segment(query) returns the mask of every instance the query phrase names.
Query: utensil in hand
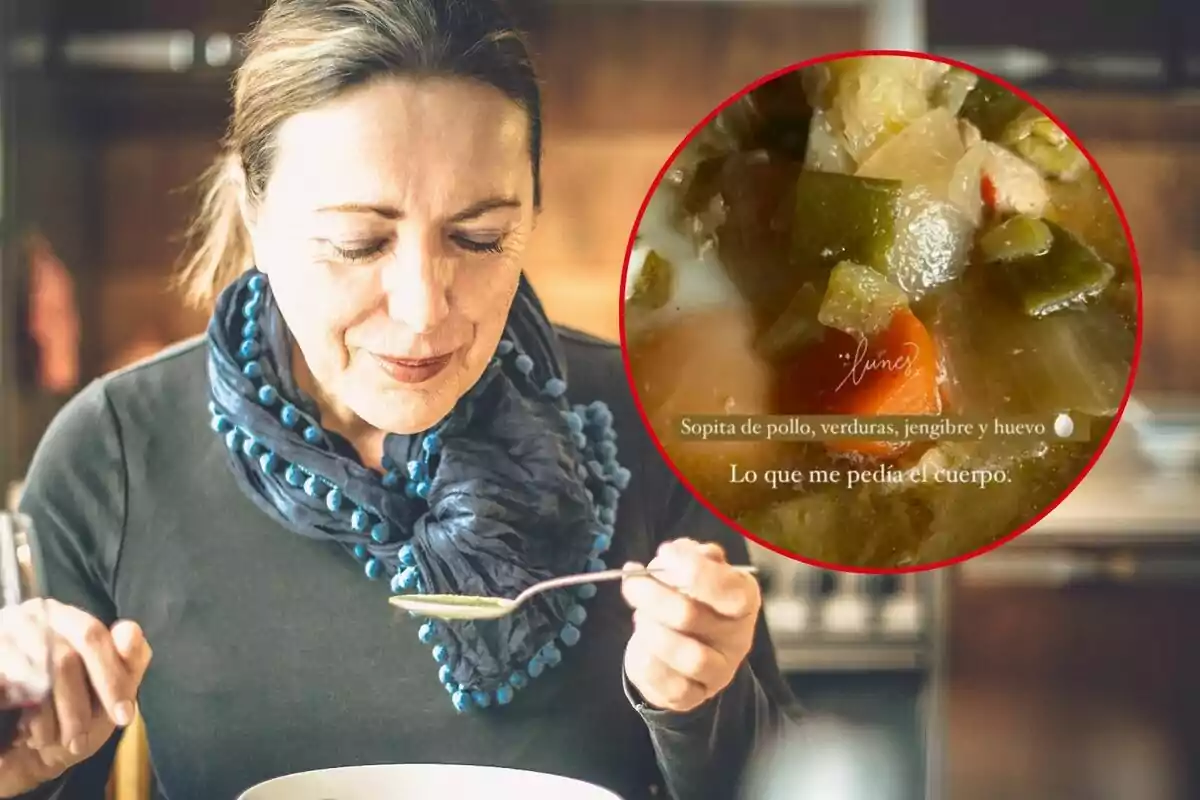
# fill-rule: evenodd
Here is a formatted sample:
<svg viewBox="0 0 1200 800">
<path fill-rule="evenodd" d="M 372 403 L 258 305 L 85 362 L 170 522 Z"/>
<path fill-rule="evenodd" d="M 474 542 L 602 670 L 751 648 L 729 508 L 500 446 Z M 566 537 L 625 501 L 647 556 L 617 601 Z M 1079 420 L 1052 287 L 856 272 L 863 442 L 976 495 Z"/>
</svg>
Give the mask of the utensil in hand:
<svg viewBox="0 0 1200 800">
<path fill-rule="evenodd" d="M 39 706 L 50 695 L 52 679 L 51 658 L 51 633 L 41 589 L 31 523 L 27 516 L 0 511 L 0 752 L 9 747 L 15 738 L 22 713 L 25 709 Z"/>
<path fill-rule="evenodd" d="M 565 576 L 536 583 L 523 591 L 515 598 L 502 598 L 459 595 L 410 594 L 393 596 L 388 600 L 392 605 L 416 615 L 452 620 L 488 620 L 497 619 L 510 614 L 531 598 L 544 592 L 567 587 L 622 579 L 627 577 L 648 576 L 664 571 L 660 568 L 643 568 L 634 569 L 618 569 Z M 734 566 L 736 570 L 745 574 L 757 574 L 757 568 L 752 566 Z"/>
</svg>

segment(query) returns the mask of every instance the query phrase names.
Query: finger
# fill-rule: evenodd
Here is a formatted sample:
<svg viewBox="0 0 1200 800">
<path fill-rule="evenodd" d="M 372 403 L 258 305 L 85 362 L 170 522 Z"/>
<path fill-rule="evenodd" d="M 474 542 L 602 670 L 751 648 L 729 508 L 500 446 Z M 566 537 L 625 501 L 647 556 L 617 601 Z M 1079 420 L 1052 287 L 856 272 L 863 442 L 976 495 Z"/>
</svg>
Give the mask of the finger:
<svg viewBox="0 0 1200 800">
<path fill-rule="evenodd" d="M 710 608 L 652 577 L 626 578 L 622 586 L 622 594 L 628 604 L 642 617 L 679 632 L 693 636 L 707 642 L 713 642 L 732 635 L 738 623 L 722 617 Z"/>
<path fill-rule="evenodd" d="M 672 549 L 680 547 L 693 549 L 701 556 L 718 562 L 727 563 L 727 558 L 724 550 L 719 544 L 712 542 L 702 542 L 687 537 L 666 541 L 659 546 L 657 553 L 661 554 L 664 549 Z"/>
<path fill-rule="evenodd" d="M 673 671 L 702 686 L 709 697 L 725 687 L 735 671 L 731 666 L 731 659 L 717 648 L 697 639 L 678 632 L 647 619 L 640 618 L 635 621 L 637 630 L 646 649 Z"/>
<path fill-rule="evenodd" d="M 753 576 L 736 570 L 723 560 L 718 561 L 706 555 L 700 544 L 686 540 L 678 540 L 662 546 L 654 562 L 662 571 L 654 575 L 658 580 L 674 587 L 711 608 L 718 614 L 729 619 L 741 619 L 757 613 L 761 604 L 761 595 L 758 583 Z"/>
<path fill-rule="evenodd" d="M 54 689 L 52 695 L 54 714 L 57 720 L 58 734 L 56 742 L 77 755 L 83 752 L 83 736 L 90 726 L 94 709 L 86 668 L 80 654 L 65 641 L 57 640 L 51 659 L 54 665 Z"/>
<path fill-rule="evenodd" d="M 132 712 L 136 686 L 130 670 L 116 649 L 109 629 L 96 619 L 82 610 L 56 603 L 51 610 L 52 625 L 59 635 L 66 639 L 82 658 L 94 693 L 105 711 L 115 724 L 123 727 L 132 721 Z"/>
<path fill-rule="evenodd" d="M 645 701 L 655 708 L 682 712 L 691 710 L 704 702 L 708 696 L 702 685 L 673 670 L 650 652 L 643 637 L 635 631 L 626 648 L 625 661 L 626 675 Z"/>
<path fill-rule="evenodd" d="M 31 748 L 38 749 L 45 748 L 60 741 L 59 728 L 55 709 L 53 696 L 49 696 L 35 709 L 30 710 L 30 715 L 26 723 L 26 740 Z"/>
<path fill-rule="evenodd" d="M 34 751 L 37 759 L 41 761 L 43 765 L 57 772 L 65 769 L 77 761 L 67 749 L 57 744 L 53 744 L 46 747 Z"/>
<path fill-rule="evenodd" d="M 152 659 L 152 650 L 140 626 L 135 622 L 127 620 L 121 620 L 114 624 L 111 630 L 114 646 L 130 671 L 135 688 L 139 685 Z"/>
</svg>

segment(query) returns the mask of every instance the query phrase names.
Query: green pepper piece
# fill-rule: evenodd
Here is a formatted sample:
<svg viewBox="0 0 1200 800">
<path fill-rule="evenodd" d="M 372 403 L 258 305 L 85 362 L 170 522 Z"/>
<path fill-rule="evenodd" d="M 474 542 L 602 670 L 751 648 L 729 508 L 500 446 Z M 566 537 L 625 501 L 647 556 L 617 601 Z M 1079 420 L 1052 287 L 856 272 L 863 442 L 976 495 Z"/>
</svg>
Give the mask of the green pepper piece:
<svg viewBox="0 0 1200 800">
<path fill-rule="evenodd" d="M 643 265 L 636 278 L 629 300 L 629 304 L 651 311 L 660 309 L 668 303 L 673 292 L 675 277 L 673 264 L 653 250 L 646 255 Z"/>
<path fill-rule="evenodd" d="M 1041 317 L 1091 298 L 1103 292 L 1115 276 L 1115 268 L 1064 229 L 1054 223 L 1043 221 L 1053 235 L 1053 245 L 1044 255 L 1026 257 L 1002 264 L 998 271 L 1028 316 Z"/>
<path fill-rule="evenodd" d="M 907 305 L 908 298 L 904 292 L 876 270 L 844 260 L 832 269 L 825 296 L 818 314 L 818 321 L 824 325 L 852 335 L 869 337 L 886 328 L 896 310 Z"/>
<path fill-rule="evenodd" d="M 1007 262 L 1021 258 L 1042 256 L 1050 252 L 1053 244 L 1053 235 L 1047 224 L 1041 220 L 1025 215 L 1017 215 L 990 229 L 980 237 L 979 243 L 980 251 L 985 261 L 990 262 L 1002 261 Z"/>
<path fill-rule="evenodd" d="M 1005 127 L 1000 139 L 1000 143 L 1016 152 L 1048 176 L 1065 180 L 1072 180 L 1080 175 L 1089 165 L 1085 156 L 1058 125 L 1035 108 L 1029 108 Z"/>
<path fill-rule="evenodd" d="M 1030 106 L 1015 94 L 991 80 L 984 78 L 978 81 L 976 85 L 967 96 L 961 111 L 961 117 L 977 127 L 984 139 L 995 141 L 1001 136 L 1005 128 L 1025 110 Z"/>
<path fill-rule="evenodd" d="M 888 255 L 896 237 L 896 219 L 903 188 L 900 181 L 856 177 L 842 174 L 807 171 L 801 173 L 797 181 L 791 254 L 794 263 L 803 267 L 820 266 L 829 269 L 840 261 L 849 260 L 887 274 L 889 268 Z"/>
</svg>

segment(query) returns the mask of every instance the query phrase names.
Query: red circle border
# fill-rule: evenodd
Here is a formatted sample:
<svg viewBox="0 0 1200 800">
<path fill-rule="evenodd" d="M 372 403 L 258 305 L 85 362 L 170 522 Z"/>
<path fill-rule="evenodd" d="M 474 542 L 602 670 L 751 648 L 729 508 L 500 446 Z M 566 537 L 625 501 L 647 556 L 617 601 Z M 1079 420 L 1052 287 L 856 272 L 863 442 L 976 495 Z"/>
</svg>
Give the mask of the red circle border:
<svg viewBox="0 0 1200 800">
<path fill-rule="evenodd" d="M 893 575 L 926 572 L 962 563 L 994 550 L 1026 533 L 1065 501 L 1078 487 L 1094 467 L 1107 448 L 1125 411 L 1131 396 L 1142 357 L 1144 323 L 1143 278 L 1140 262 L 1126 215 L 1104 171 L 1076 134 L 1042 103 L 1027 92 L 1002 78 L 959 60 L 917 51 L 868 49 L 836 52 L 792 64 L 768 74 L 748 84 L 722 102 L 687 133 L 666 160 L 652 182 L 635 218 L 628 241 L 621 273 L 619 319 L 621 353 L 627 380 L 639 417 L 664 462 L 680 482 L 704 508 L 746 539 L 768 550 L 795 561 L 823 570 L 860 574 Z M 626 337 L 624 295 L 630 260 L 639 228 L 647 207 L 672 164 L 689 142 L 726 108 L 763 84 L 796 71 L 831 61 L 864 56 L 894 56 L 916 58 L 942 63 L 969 71 L 1007 89 L 1054 121 L 1085 156 L 1111 201 L 1120 222 L 1129 251 L 1137 298 L 1134 353 L 1124 394 L 1111 425 L 1089 461 L 1068 487 L 1042 511 L 1013 532 L 985 546 L 956 557 L 926 564 L 897 568 L 865 568 L 826 563 L 807 558 L 766 541 L 745 529 L 716 508 L 687 479 L 669 457 L 651 425 L 637 390 L 631 368 Z"/>
</svg>

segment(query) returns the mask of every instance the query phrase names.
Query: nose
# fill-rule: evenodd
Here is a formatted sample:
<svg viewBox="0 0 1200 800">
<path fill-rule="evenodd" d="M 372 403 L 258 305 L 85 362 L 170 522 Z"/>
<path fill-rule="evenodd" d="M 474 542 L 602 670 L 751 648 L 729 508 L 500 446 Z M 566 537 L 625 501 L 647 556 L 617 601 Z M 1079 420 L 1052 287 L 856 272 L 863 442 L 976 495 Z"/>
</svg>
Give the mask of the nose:
<svg viewBox="0 0 1200 800">
<path fill-rule="evenodd" d="M 449 294 L 453 279 L 453 264 L 437 257 L 434 247 L 422 236 L 412 236 L 398 240 L 394 256 L 384 265 L 382 280 L 389 316 L 416 334 L 433 330 L 447 317 L 450 307 Z"/>
</svg>

